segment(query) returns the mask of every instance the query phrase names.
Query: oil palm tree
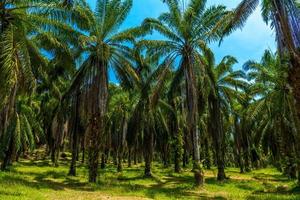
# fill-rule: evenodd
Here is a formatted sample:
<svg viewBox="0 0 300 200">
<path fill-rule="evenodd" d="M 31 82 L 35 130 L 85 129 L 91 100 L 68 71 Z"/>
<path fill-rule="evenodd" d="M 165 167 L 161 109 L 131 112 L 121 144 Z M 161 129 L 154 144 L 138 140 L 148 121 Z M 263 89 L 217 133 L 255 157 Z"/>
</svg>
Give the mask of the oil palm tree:
<svg viewBox="0 0 300 200">
<path fill-rule="evenodd" d="M 89 182 L 96 182 L 98 165 L 99 154 L 101 149 L 101 139 L 105 133 L 105 120 L 107 112 L 108 98 L 108 69 L 112 66 L 122 80 L 122 75 L 127 77 L 130 64 L 127 58 L 128 51 L 127 42 L 133 40 L 132 30 L 120 31 L 118 30 L 126 18 L 132 6 L 132 0 L 98 0 L 95 11 L 86 10 L 90 17 L 90 25 L 87 34 L 83 34 L 78 38 L 81 44 L 81 51 L 86 55 L 84 61 L 77 72 L 69 89 L 62 99 L 69 99 L 75 97 L 78 90 L 85 97 L 81 99 L 81 105 L 84 109 L 83 116 L 88 119 L 87 128 L 87 141 L 89 156 Z"/>
<path fill-rule="evenodd" d="M 121 172 L 123 167 L 122 166 L 123 155 L 125 151 L 126 143 L 126 136 L 127 138 L 129 116 L 131 112 L 132 107 L 131 104 L 134 103 L 130 101 L 129 95 L 128 91 L 124 90 L 123 89 L 123 88 L 119 86 L 115 86 L 113 89 L 112 95 L 110 96 L 109 105 L 109 112 L 107 121 L 110 128 L 109 135 L 110 133 L 112 150 L 114 151 L 117 162 L 117 168 L 118 172 Z"/>
<path fill-rule="evenodd" d="M 18 156 L 22 153 L 26 154 L 35 148 L 36 144 L 39 144 L 45 142 L 45 136 L 38 117 L 40 110 L 40 102 L 36 96 L 32 96 L 28 97 L 24 95 L 22 96 L 17 96 L 15 112 L 12 117 L 8 127 L 6 131 L 1 136 L 1 140 L 0 149 L 1 155 L 0 157 L 3 162 L 2 163 L 1 170 L 5 170 L 10 163 L 14 160 L 12 159 L 18 159 Z"/>
<path fill-rule="evenodd" d="M 66 11 L 58 2 L 32 1 L 11 1 L 9 0 L 0 2 L 0 9 L 1 17 L 0 22 L 1 40 L 0 75 L 1 83 L 0 96 L 1 100 L 0 111 L 1 114 L 0 119 L 0 135 L 5 134 L 11 122 L 16 121 L 17 112 L 16 103 L 19 96 L 31 94 L 37 84 L 36 80 L 38 77 L 38 69 L 41 68 L 45 69 L 48 65 L 48 61 L 42 56 L 41 49 L 46 44 L 53 47 L 46 50 L 51 50 L 55 47 L 68 52 L 66 43 L 66 39 L 75 41 L 73 36 L 78 36 L 78 32 L 73 29 L 74 20 L 80 16 L 79 11 L 74 17 L 75 11 Z M 65 20 L 70 20 L 67 24 Z"/>
<path fill-rule="evenodd" d="M 284 59 L 277 54 L 274 54 L 266 50 L 260 63 L 248 61 L 244 66 L 248 71 L 248 75 L 253 84 L 253 90 L 258 98 L 253 101 L 247 112 L 247 120 L 252 122 L 255 135 L 253 137 L 254 144 L 257 148 L 260 142 L 263 144 L 264 152 L 268 152 L 270 150 L 274 159 L 274 163 L 280 164 L 280 160 L 285 167 L 284 171 L 291 177 L 295 179 L 297 170 L 295 161 L 297 159 L 297 130 L 299 125 L 297 121 L 297 115 L 291 91 L 287 88 L 289 63 L 288 58 Z M 289 148 L 285 148 L 288 144 Z"/>
<path fill-rule="evenodd" d="M 164 55 L 169 60 L 174 63 L 178 61 L 179 64 L 177 76 L 184 77 L 186 86 L 187 117 L 188 131 L 192 136 L 193 144 L 193 152 L 195 176 L 197 180 L 197 184 L 203 184 L 203 172 L 200 166 L 199 139 L 198 124 L 198 107 L 197 100 L 198 96 L 197 87 L 197 68 L 200 64 L 198 56 L 199 48 L 199 42 L 202 41 L 208 42 L 219 37 L 221 32 L 214 28 L 222 17 L 224 17 L 227 13 L 224 6 L 214 6 L 206 9 L 206 1 L 198 0 L 192 0 L 185 9 L 181 9 L 177 0 L 166 0 L 165 3 L 167 4 L 169 11 L 160 15 L 159 19 L 146 19 L 143 24 L 143 28 L 150 30 L 156 30 L 164 36 L 165 40 L 147 40 L 141 41 L 141 44 L 147 47 L 149 53 Z"/>
<path fill-rule="evenodd" d="M 160 102 L 160 96 L 164 90 L 167 78 L 170 71 L 170 63 L 166 60 L 159 64 L 159 56 L 142 55 L 140 47 L 136 47 L 133 51 L 132 56 L 133 54 L 136 62 L 134 70 L 135 77 L 131 77 L 134 79 L 134 83 L 133 88 L 135 92 L 139 94 L 133 110 L 129 120 L 128 129 L 127 141 L 130 149 L 137 143 L 138 138 L 142 138 L 143 150 L 143 154 L 145 162 L 145 169 L 144 173 L 145 177 L 151 177 L 152 173 L 151 168 L 154 150 L 154 139 L 156 131 L 156 127 L 158 126 L 167 131 L 167 127 L 158 122 L 166 121 L 163 117 L 159 108 Z M 135 123 L 138 121 L 140 123 Z"/>
<path fill-rule="evenodd" d="M 242 71 L 233 71 L 233 65 L 237 63 L 237 61 L 234 57 L 228 56 L 224 57 L 220 63 L 216 65 L 214 53 L 203 43 L 201 46 L 203 55 L 201 60 L 205 67 L 206 83 L 208 91 L 206 91 L 207 100 L 208 106 L 209 120 L 208 124 L 210 134 L 212 134 L 212 137 L 215 148 L 216 156 L 216 161 L 218 169 L 218 174 L 217 179 L 221 181 L 226 178 L 225 171 L 225 132 L 224 121 L 225 117 L 229 115 L 230 110 L 233 103 L 233 100 L 239 98 L 239 93 L 236 89 L 240 90 L 247 87 L 247 83 L 242 79 L 246 77 Z"/>
<path fill-rule="evenodd" d="M 262 14 L 263 18 L 266 23 L 270 23 L 272 27 L 276 33 L 276 39 L 278 46 L 278 51 L 282 57 L 287 53 L 290 57 L 290 63 L 292 67 L 289 72 L 288 84 L 291 86 L 296 103 L 295 103 L 298 115 L 298 121 L 300 118 L 300 52 L 299 50 L 300 44 L 300 29 L 299 25 L 300 19 L 300 10 L 298 6 L 297 7 L 298 2 L 294 0 L 266 0 L 262 1 L 256 0 L 243 0 L 234 11 L 224 18 L 226 22 L 227 20 L 227 25 L 224 31 L 226 35 L 230 33 L 235 29 L 240 28 L 244 25 L 247 19 L 256 8 L 261 1 L 262 5 Z"/>
</svg>

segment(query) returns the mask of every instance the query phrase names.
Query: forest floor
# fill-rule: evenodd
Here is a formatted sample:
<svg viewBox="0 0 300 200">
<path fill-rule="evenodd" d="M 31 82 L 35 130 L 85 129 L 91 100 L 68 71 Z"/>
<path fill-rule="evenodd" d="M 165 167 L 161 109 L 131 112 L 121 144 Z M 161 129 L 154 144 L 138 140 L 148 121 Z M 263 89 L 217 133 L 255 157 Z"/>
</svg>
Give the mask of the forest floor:
<svg viewBox="0 0 300 200">
<path fill-rule="evenodd" d="M 121 200 L 166 199 L 250 199 L 276 199 L 280 200 L 289 199 L 300 199 L 300 188 L 296 186 L 295 181 L 289 180 L 274 168 L 255 170 L 247 174 L 240 174 L 238 169 L 230 168 L 226 170 L 227 175 L 230 179 L 222 183 L 216 182 L 216 169 L 205 171 L 205 186 L 198 188 L 194 187 L 193 182 L 193 175 L 189 168 L 184 170 L 179 174 L 173 173 L 172 168 L 164 168 L 156 162 L 153 167 L 154 178 L 143 178 L 143 167 L 140 165 L 129 168 L 125 167 L 122 173 L 116 173 L 116 167 L 112 165 L 108 165 L 106 169 L 100 171 L 100 177 L 97 184 L 91 184 L 87 183 L 87 168 L 83 166 L 79 166 L 77 170 L 78 176 L 74 177 L 68 176 L 68 162 L 62 160 L 59 167 L 53 167 L 49 160 L 37 161 L 22 160 L 16 164 L 8 172 L 0 172 L 0 200 L 21 200 L 25 199 L 32 200 L 42 199 L 61 200 L 86 200 L 90 199 L 105 200 Z"/>
</svg>

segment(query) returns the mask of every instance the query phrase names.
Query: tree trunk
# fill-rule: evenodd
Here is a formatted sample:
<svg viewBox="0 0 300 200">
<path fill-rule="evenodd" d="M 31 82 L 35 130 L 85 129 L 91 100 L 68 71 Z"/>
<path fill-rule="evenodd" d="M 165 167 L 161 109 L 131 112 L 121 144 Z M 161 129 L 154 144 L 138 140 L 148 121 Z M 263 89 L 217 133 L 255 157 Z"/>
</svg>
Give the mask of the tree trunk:
<svg viewBox="0 0 300 200">
<path fill-rule="evenodd" d="M 250 153 L 248 147 L 244 152 L 245 167 L 244 165 L 245 169 L 246 172 L 251 172 L 250 161 Z"/>
<path fill-rule="evenodd" d="M 77 151 L 78 145 L 77 145 L 73 143 L 78 143 L 77 140 L 77 136 L 73 136 L 72 151 L 72 158 L 70 167 L 69 171 L 69 175 L 72 176 L 76 176 L 76 165 L 77 155 Z M 74 135 L 76 135 L 75 133 Z"/>
<path fill-rule="evenodd" d="M 217 178 L 220 182 L 226 179 L 225 170 L 225 159 L 224 161 L 225 153 L 225 135 L 223 125 L 223 121 L 221 113 L 221 108 L 219 99 L 214 94 L 210 94 L 209 97 L 209 103 L 210 123 L 210 131 L 212 135 L 215 148 L 216 157 L 216 161 L 218 169 L 218 173 Z"/>
<path fill-rule="evenodd" d="M 195 185 L 199 186 L 204 184 L 204 175 L 202 167 L 201 168 L 200 157 L 199 137 L 198 128 L 198 105 L 197 84 L 195 72 L 193 68 L 193 63 L 192 58 L 188 54 L 183 60 L 183 64 L 185 68 L 186 91 L 186 98 L 188 111 L 187 116 L 187 120 L 188 128 L 189 132 L 192 137 L 193 147 L 193 157 L 194 161 L 193 164 L 193 168 L 195 180 Z M 192 52 L 190 48 L 186 47 L 186 51 L 188 52 Z"/>
<path fill-rule="evenodd" d="M 76 162 L 78 158 L 78 152 L 79 148 L 78 147 L 79 143 L 78 132 L 79 122 L 80 124 L 79 115 L 79 93 L 77 93 L 76 96 L 75 103 L 73 109 L 74 109 L 73 116 L 74 117 L 72 121 L 72 158 L 69 173 L 70 176 L 76 176 Z"/>
<path fill-rule="evenodd" d="M 122 171 L 122 156 L 120 152 L 117 152 L 117 171 L 120 172 Z"/>
<path fill-rule="evenodd" d="M 135 146 L 134 149 L 134 165 L 137 165 L 137 151 Z"/>
<path fill-rule="evenodd" d="M 10 141 L 9 146 L 7 150 L 6 152 L 5 150 L 5 155 L 2 163 L 1 168 L 2 171 L 6 170 L 12 159 L 13 153 L 15 151 L 14 148 L 15 150 L 14 138 L 11 138 Z"/>
<path fill-rule="evenodd" d="M 180 159 L 181 161 L 180 156 L 177 150 L 175 153 L 175 154 L 174 169 L 175 173 L 180 173 L 181 170 L 180 165 Z"/>
<path fill-rule="evenodd" d="M 183 168 L 185 168 L 187 166 L 188 162 L 188 158 L 189 156 L 186 148 L 184 148 L 183 158 L 182 163 Z"/>
<path fill-rule="evenodd" d="M 131 161 L 132 163 L 131 159 L 132 149 L 130 148 L 128 148 L 128 167 L 131 167 L 132 164 Z"/>
<path fill-rule="evenodd" d="M 209 139 L 207 138 L 206 137 L 204 142 L 205 154 L 205 164 L 207 169 L 210 170 L 211 168 L 211 159 L 209 149 Z"/>
<path fill-rule="evenodd" d="M 100 164 L 101 169 L 105 169 L 106 165 L 105 159 L 105 155 L 103 152 L 101 155 L 101 166 Z"/>
<path fill-rule="evenodd" d="M 152 177 L 151 168 L 152 159 L 153 155 L 153 133 L 149 126 L 151 125 L 149 124 L 147 124 L 144 133 L 144 153 L 143 153 L 145 161 L 145 167 L 144 176 L 147 177 Z"/>
<path fill-rule="evenodd" d="M 242 137 L 240 127 L 240 123 L 238 121 L 238 115 L 236 114 L 234 114 L 234 129 L 235 127 L 234 134 L 234 140 L 236 153 L 238 165 L 240 169 L 240 173 L 244 173 L 244 167 L 242 153 Z"/>
<path fill-rule="evenodd" d="M 180 167 L 180 163 L 182 159 L 183 140 L 182 135 L 183 137 L 182 131 L 178 129 L 177 130 L 176 140 L 175 149 L 175 159 L 174 157 L 175 161 L 174 160 L 175 167 L 174 165 L 175 171 L 176 173 L 180 173 L 181 169 Z"/>
<path fill-rule="evenodd" d="M 3 127 L 3 134 L 5 134 L 7 130 L 11 123 L 11 121 L 15 116 L 14 115 L 16 108 L 16 100 L 17 96 L 18 86 L 19 85 L 15 84 L 10 92 L 10 94 L 8 100 L 7 107 L 6 107 L 4 112 Z M 4 158 L 1 166 L 1 170 L 6 170 L 7 166 L 11 163 L 16 150 L 15 141 L 14 135 L 12 135 L 9 141 L 10 141 L 8 148 L 5 152 Z"/>
<path fill-rule="evenodd" d="M 83 164 L 85 161 L 85 136 L 83 135 L 81 139 L 82 139 L 81 144 L 81 148 L 82 154 L 81 163 Z"/>
<path fill-rule="evenodd" d="M 91 118 L 89 122 L 90 129 L 88 145 L 89 159 L 89 182 L 96 182 L 98 173 L 98 169 L 99 157 L 101 146 L 101 140 L 105 134 L 105 118 L 107 110 L 108 96 L 108 79 L 107 64 L 102 62 L 96 58 L 95 62 L 96 64 L 95 69 L 97 72 L 92 84 L 91 93 Z"/>
<path fill-rule="evenodd" d="M 128 123 L 126 113 L 124 113 L 123 116 L 122 123 L 122 127 L 121 131 L 119 135 L 119 139 L 118 140 L 120 144 L 119 144 L 117 148 L 118 148 L 118 171 L 121 172 L 122 170 L 122 162 L 124 150 L 125 145 L 125 141 L 128 127 Z"/>
</svg>

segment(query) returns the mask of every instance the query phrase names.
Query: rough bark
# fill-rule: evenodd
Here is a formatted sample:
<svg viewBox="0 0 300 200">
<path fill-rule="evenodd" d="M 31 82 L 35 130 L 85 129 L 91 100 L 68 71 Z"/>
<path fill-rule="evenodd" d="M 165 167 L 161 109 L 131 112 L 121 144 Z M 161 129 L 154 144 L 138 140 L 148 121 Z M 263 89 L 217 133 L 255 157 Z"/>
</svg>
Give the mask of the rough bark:
<svg viewBox="0 0 300 200">
<path fill-rule="evenodd" d="M 78 132 L 79 122 L 80 124 L 79 117 L 79 94 L 80 93 L 76 94 L 73 114 L 72 125 L 71 129 L 72 131 L 71 136 L 72 134 L 72 158 L 69 173 L 70 176 L 76 176 L 76 162 L 78 158 L 79 141 Z"/>
<path fill-rule="evenodd" d="M 18 88 L 17 84 L 15 84 L 10 93 L 9 98 L 9 102 L 8 100 L 7 105 L 5 108 L 4 115 L 3 129 L 3 133 L 4 135 L 8 128 L 8 127 L 13 119 L 15 110 L 16 108 L 16 104 L 17 92 Z M 15 143 L 15 138 L 12 136 L 9 141 L 9 145 L 6 151 L 5 152 L 4 158 L 1 166 L 1 170 L 6 170 L 7 166 L 11 163 L 13 156 L 16 150 Z"/>
<path fill-rule="evenodd" d="M 89 123 L 90 128 L 88 141 L 89 167 L 89 182 L 96 182 L 98 174 L 98 168 L 99 158 L 101 146 L 101 139 L 103 138 L 105 130 L 105 116 L 107 111 L 108 91 L 108 78 L 107 65 L 104 63 L 99 61 L 96 65 L 98 71 L 96 76 L 92 87 L 91 98 L 92 103 L 91 106 L 91 117 Z"/>
<path fill-rule="evenodd" d="M 211 169 L 211 161 L 209 149 L 209 142 L 208 138 L 205 138 L 204 142 L 205 154 L 205 163 L 206 167 L 208 170 Z"/>
<path fill-rule="evenodd" d="M 119 139 L 118 137 L 119 144 L 117 148 L 118 148 L 118 166 L 117 168 L 120 173 L 122 170 L 122 162 L 124 150 L 125 145 L 125 141 L 128 127 L 128 123 L 126 114 L 125 112 L 122 120 L 122 126 L 121 133 L 119 135 Z"/>
<path fill-rule="evenodd" d="M 196 75 L 193 67 L 193 63 L 192 59 L 189 55 L 185 55 L 187 56 L 183 58 L 183 64 L 185 68 L 186 91 L 187 110 L 188 110 L 187 116 L 187 120 L 189 132 L 192 137 L 193 147 L 193 168 L 195 180 L 196 185 L 203 185 L 204 181 L 204 174 L 201 166 L 200 159 L 200 150 L 199 141 L 198 124 L 197 126 L 198 120 L 198 105 L 197 86 Z M 186 52 L 192 53 L 191 48 L 187 47 L 186 48 Z"/>
<path fill-rule="evenodd" d="M 209 99 L 209 103 L 210 119 L 211 117 L 210 124 L 210 131 L 212 135 L 215 148 L 216 157 L 216 161 L 218 169 L 218 173 L 217 178 L 220 182 L 226 179 L 225 170 L 225 159 L 224 161 L 225 153 L 225 135 L 223 126 L 223 122 L 221 114 L 221 108 L 220 103 L 218 99 L 214 94 L 210 94 Z"/>
<path fill-rule="evenodd" d="M 85 161 L 85 136 L 83 135 L 81 139 L 81 150 L 82 154 L 81 163 L 84 163 Z"/>
<path fill-rule="evenodd" d="M 143 152 L 145 163 L 145 167 L 144 176 L 147 177 L 152 177 L 151 168 L 152 161 L 153 157 L 153 133 L 150 128 L 149 125 L 151 124 L 147 124 L 145 129 L 144 132 L 144 152 Z"/>
<path fill-rule="evenodd" d="M 5 155 L 2 163 L 1 168 L 2 171 L 6 170 L 12 159 L 14 151 L 15 151 L 15 145 L 14 138 L 11 138 L 10 141 L 8 148 L 5 152 Z"/>
<path fill-rule="evenodd" d="M 130 147 L 128 150 L 128 167 L 131 167 L 132 165 L 132 160 L 131 155 L 132 157 L 131 153 L 132 155 L 132 150 Z"/>
</svg>

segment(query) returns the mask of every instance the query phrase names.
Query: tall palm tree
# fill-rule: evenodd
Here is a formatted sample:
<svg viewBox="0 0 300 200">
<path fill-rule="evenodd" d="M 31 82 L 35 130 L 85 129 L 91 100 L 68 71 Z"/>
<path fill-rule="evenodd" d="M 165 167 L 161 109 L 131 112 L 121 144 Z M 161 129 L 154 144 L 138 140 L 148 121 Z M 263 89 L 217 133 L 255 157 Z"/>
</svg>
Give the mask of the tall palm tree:
<svg viewBox="0 0 300 200">
<path fill-rule="evenodd" d="M 152 173 L 151 168 L 154 150 L 154 138 L 156 131 L 156 127 L 160 125 L 158 125 L 158 121 L 165 121 L 161 114 L 159 107 L 160 103 L 160 96 L 164 90 L 167 78 L 170 71 L 170 62 L 167 60 L 159 64 L 159 56 L 142 55 L 141 51 L 138 47 L 133 50 L 134 52 L 133 54 L 136 62 L 135 71 L 134 91 L 138 93 L 138 99 L 134 107 L 133 111 L 129 120 L 128 129 L 127 141 L 130 149 L 134 145 L 139 137 L 143 138 L 142 139 L 143 149 L 143 154 L 145 162 L 145 177 L 151 177 Z M 159 127 L 163 127 L 166 131 L 167 127 L 162 125 Z M 138 121 L 140 123 L 135 123 Z"/>
<path fill-rule="evenodd" d="M 132 103 L 129 98 L 129 93 L 121 87 L 119 86 L 112 86 L 113 90 L 110 94 L 108 118 L 107 121 L 108 121 L 108 125 L 110 129 L 109 133 L 111 138 L 111 142 L 112 150 L 114 151 L 117 162 L 117 169 L 120 173 L 122 171 L 123 153 L 124 155 L 126 144 L 126 138 L 128 130 L 127 131 L 128 127 L 129 116 L 131 112 L 132 107 L 131 104 Z"/>
<path fill-rule="evenodd" d="M 156 30 L 164 36 L 165 40 L 145 40 L 140 43 L 147 47 L 150 53 L 159 54 L 164 56 L 169 60 L 174 63 L 178 61 L 179 64 L 177 76 L 185 78 L 186 89 L 187 115 L 188 131 L 191 135 L 193 139 L 193 153 L 195 177 L 199 185 L 203 183 L 203 172 L 200 165 L 199 141 L 198 116 L 198 106 L 197 102 L 198 97 L 197 86 L 197 68 L 201 65 L 198 58 L 199 46 L 199 42 L 202 41 L 208 42 L 219 37 L 220 33 L 217 29 L 214 28 L 222 17 L 224 17 L 227 13 L 224 6 L 215 6 L 205 9 L 206 1 L 200 0 L 192 0 L 185 9 L 181 9 L 177 0 L 166 0 L 165 3 L 167 4 L 169 11 L 160 15 L 159 19 L 146 19 L 143 24 L 143 28 L 151 30 Z"/>
<path fill-rule="evenodd" d="M 291 87 L 293 92 L 294 97 L 296 100 L 295 106 L 296 105 L 298 120 L 300 119 L 300 53 L 299 49 L 300 45 L 300 10 L 297 6 L 297 1 L 293 0 L 263 0 L 262 3 L 262 14 L 263 18 L 266 23 L 271 23 L 272 28 L 276 31 L 276 39 L 278 46 L 278 51 L 282 57 L 285 53 L 289 53 L 290 59 L 291 69 L 289 70 L 289 74 L 288 83 Z M 224 31 L 226 35 L 230 33 L 234 30 L 243 26 L 247 19 L 256 8 L 261 0 L 243 0 L 225 19 L 227 22 L 227 26 Z"/>
<path fill-rule="evenodd" d="M 228 56 L 224 57 L 220 63 L 218 64 L 215 63 L 215 58 L 213 53 L 204 43 L 201 46 L 203 53 L 202 62 L 206 68 L 205 74 L 207 75 L 206 81 L 209 82 L 204 84 L 208 86 L 207 96 L 208 108 L 210 118 L 209 123 L 209 131 L 212 136 L 215 148 L 216 156 L 216 160 L 218 168 L 218 174 L 217 179 L 221 181 L 226 178 L 225 171 L 225 133 L 224 120 L 225 116 L 228 116 L 234 99 L 239 98 L 239 92 L 235 89 L 242 89 L 248 86 L 244 80 L 242 79 L 246 77 L 242 71 L 233 71 L 232 66 L 238 62 L 234 57 Z"/>
<path fill-rule="evenodd" d="M 19 155 L 22 153 L 26 154 L 33 150 L 36 145 L 45 141 L 45 136 L 38 117 L 40 110 L 40 102 L 36 96 L 32 96 L 28 97 L 24 95 L 17 97 L 15 112 L 8 127 L 6 133 L 5 131 L 1 137 L 0 149 L 2 164 L 1 169 L 5 170 L 10 163 L 11 165 L 12 159 L 18 159 Z"/>
<path fill-rule="evenodd" d="M 126 58 L 128 56 L 128 47 L 126 47 L 126 42 L 130 41 L 134 38 L 130 31 L 118 31 L 120 27 L 126 18 L 132 6 L 132 0 L 127 0 L 123 1 L 119 0 L 98 0 L 95 11 L 87 10 L 85 12 L 89 13 L 90 25 L 87 34 L 83 34 L 78 38 L 81 45 L 82 52 L 86 55 L 84 61 L 80 67 L 68 91 L 63 98 L 64 99 L 74 98 L 78 89 L 84 97 L 81 101 L 82 106 L 84 109 L 83 116 L 88 119 L 87 130 L 87 141 L 89 157 L 89 182 L 96 182 L 98 171 L 98 161 L 101 148 L 101 139 L 104 135 L 105 131 L 105 120 L 107 112 L 108 96 L 108 70 L 111 66 L 119 74 L 126 76 L 126 68 L 128 71 L 130 63 Z"/>
<path fill-rule="evenodd" d="M 299 124 L 297 123 L 295 106 L 293 103 L 292 93 L 287 87 L 289 62 L 287 58 L 283 59 L 278 54 L 274 54 L 269 51 L 266 51 L 260 63 L 250 61 L 245 64 L 245 67 L 248 71 L 248 75 L 252 82 L 254 83 L 252 87 L 255 89 L 255 95 L 260 97 L 252 102 L 247 112 L 247 121 L 252 121 L 254 132 L 254 144 L 257 148 L 260 141 L 263 145 L 264 151 L 266 152 L 270 150 L 274 158 L 274 163 L 278 163 L 281 159 L 285 167 L 284 171 L 292 178 L 296 178 L 296 168 L 294 160 L 299 159 L 297 156 L 297 131 Z M 290 148 L 285 148 L 287 144 Z"/>
<path fill-rule="evenodd" d="M 2 86 L 0 90 L 0 97 L 2 100 L 0 104 L 0 135 L 6 132 L 8 127 L 15 117 L 17 112 L 16 103 L 18 96 L 29 95 L 33 92 L 37 83 L 36 80 L 38 77 L 38 68 L 46 69 L 48 62 L 42 55 L 40 48 L 46 44 L 53 47 L 46 50 L 51 50 L 55 47 L 68 52 L 66 42 L 66 37 L 70 41 L 76 37 L 78 32 L 73 29 L 74 20 L 80 16 L 80 13 L 73 17 L 76 12 L 70 11 L 66 11 L 58 2 L 50 2 L 30 0 L 31 1 L 14 1 L 8 0 L 0 2 L 0 11 L 1 15 L 0 22 L 1 53 L 0 62 L 0 85 Z M 65 20 L 69 20 L 69 23 L 65 23 Z"/>
</svg>

